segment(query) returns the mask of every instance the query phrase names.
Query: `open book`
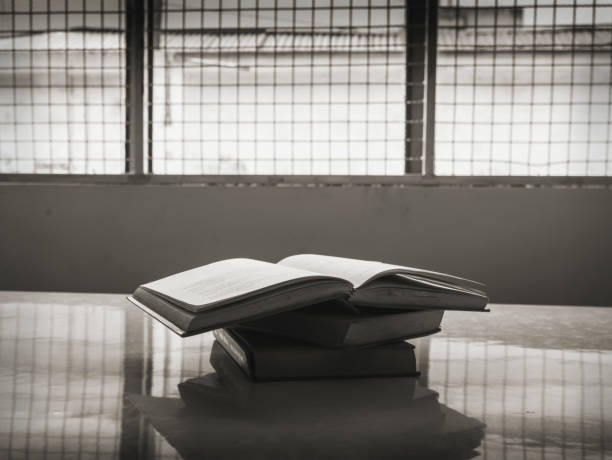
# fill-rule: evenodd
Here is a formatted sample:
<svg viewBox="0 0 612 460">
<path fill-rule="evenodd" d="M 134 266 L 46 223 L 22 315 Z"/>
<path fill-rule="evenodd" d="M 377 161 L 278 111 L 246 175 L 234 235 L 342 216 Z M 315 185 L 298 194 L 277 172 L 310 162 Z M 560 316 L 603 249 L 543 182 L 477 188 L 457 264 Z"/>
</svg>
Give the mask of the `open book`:
<svg viewBox="0 0 612 460">
<path fill-rule="evenodd" d="M 427 308 L 450 309 L 483 310 L 489 299 L 483 291 L 485 287 L 482 283 L 452 275 L 417 268 L 394 265 L 380 262 L 311 254 L 302 254 L 288 257 L 278 262 L 279 265 L 297 268 L 344 279 L 350 282 L 354 289 L 348 300 L 355 305 L 388 308 Z"/>
<path fill-rule="evenodd" d="M 361 260 L 319 255 L 305 254 L 288 257 L 275 264 L 251 259 L 228 259 L 206 265 L 139 286 L 128 299 L 180 335 L 185 336 L 234 325 L 262 317 L 335 299 L 344 298 L 357 305 L 388 308 L 421 308 L 484 310 L 488 300 L 479 283 L 454 276 L 420 269 Z"/>
</svg>

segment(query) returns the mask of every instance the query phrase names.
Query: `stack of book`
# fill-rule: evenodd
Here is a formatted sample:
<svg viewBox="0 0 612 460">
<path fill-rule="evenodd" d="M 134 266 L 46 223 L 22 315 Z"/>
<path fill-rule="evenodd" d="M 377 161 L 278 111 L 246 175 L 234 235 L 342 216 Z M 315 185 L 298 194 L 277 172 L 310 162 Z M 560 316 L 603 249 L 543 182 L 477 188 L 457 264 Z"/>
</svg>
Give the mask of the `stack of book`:
<svg viewBox="0 0 612 460">
<path fill-rule="evenodd" d="M 448 274 L 378 262 L 310 254 L 289 256 L 275 264 L 249 259 L 228 259 L 176 274 L 138 287 L 128 299 L 181 336 L 187 336 L 214 330 L 216 341 L 214 347 L 223 349 L 252 381 L 263 381 L 328 378 L 414 376 L 417 372 L 414 347 L 405 340 L 439 332 L 444 309 L 485 311 L 488 300 L 482 284 Z"/>
</svg>

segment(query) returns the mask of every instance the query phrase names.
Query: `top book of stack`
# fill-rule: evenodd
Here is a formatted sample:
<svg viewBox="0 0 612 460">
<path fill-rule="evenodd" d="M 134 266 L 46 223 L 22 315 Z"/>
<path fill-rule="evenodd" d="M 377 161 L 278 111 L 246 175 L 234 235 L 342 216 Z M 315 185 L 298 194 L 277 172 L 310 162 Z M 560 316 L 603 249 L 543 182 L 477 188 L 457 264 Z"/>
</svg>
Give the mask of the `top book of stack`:
<svg viewBox="0 0 612 460">
<path fill-rule="evenodd" d="M 181 336 L 188 336 L 242 323 L 283 312 L 322 303 L 334 299 L 345 299 L 353 305 L 385 309 L 485 310 L 488 300 L 481 283 L 438 272 L 378 262 L 311 254 L 289 256 L 276 264 L 244 258 L 224 260 L 173 275 L 139 286 L 128 299 Z"/>
</svg>

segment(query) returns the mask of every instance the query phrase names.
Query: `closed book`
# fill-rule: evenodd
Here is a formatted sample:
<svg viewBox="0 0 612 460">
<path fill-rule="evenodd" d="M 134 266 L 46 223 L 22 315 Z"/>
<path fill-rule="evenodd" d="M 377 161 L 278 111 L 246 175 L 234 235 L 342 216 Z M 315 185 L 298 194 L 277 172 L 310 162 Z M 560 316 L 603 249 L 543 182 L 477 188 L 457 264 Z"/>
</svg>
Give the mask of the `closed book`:
<svg viewBox="0 0 612 460">
<path fill-rule="evenodd" d="M 302 413 L 308 409 L 325 408 L 329 411 L 342 412 L 392 411 L 398 408 L 411 408 L 422 411 L 421 423 L 439 423 L 438 394 L 434 391 L 417 386 L 417 377 L 372 378 L 298 380 L 254 382 L 250 380 L 236 363 L 216 341 L 211 349 L 210 360 L 215 372 L 181 382 L 178 386 L 181 396 L 188 406 L 199 407 L 209 396 L 224 401 L 247 412 L 262 411 L 280 413 L 295 411 Z M 222 387 L 230 396 L 217 396 Z"/>
<path fill-rule="evenodd" d="M 295 398 L 295 393 L 307 396 L 313 393 L 324 397 L 328 394 L 333 394 L 330 400 L 337 399 L 339 393 L 355 397 L 365 397 L 372 393 L 389 395 L 393 393 L 394 402 L 414 399 L 417 382 L 417 377 L 373 378 L 351 379 L 330 379 L 252 382 L 236 362 L 216 340 L 212 347 L 210 355 L 210 363 L 215 371 L 215 380 L 239 399 L 255 400 L 276 397 L 282 406 Z M 209 376 L 193 378 L 183 383 L 201 383 L 201 379 L 209 379 Z M 433 397 L 437 400 L 437 393 L 431 391 Z M 319 392 L 323 385 L 326 391 Z M 314 387 L 316 391 L 311 391 Z"/>
<path fill-rule="evenodd" d="M 249 378 L 255 381 L 332 378 L 412 376 L 418 376 L 414 347 L 406 342 L 395 342 L 367 348 L 350 348 L 342 349 L 324 348 L 289 339 L 277 337 L 242 328 L 226 328 L 213 331 L 215 338 L 240 367 Z"/>
<path fill-rule="evenodd" d="M 241 323 L 240 327 L 289 338 L 327 347 L 343 347 L 368 346 L 424 336 L 439 332 L 444 310 L 403 310 L 356 307 L 343 300 L 333 300 L 321 304 L 281 313 L 257 320 Z"/>
</svg>

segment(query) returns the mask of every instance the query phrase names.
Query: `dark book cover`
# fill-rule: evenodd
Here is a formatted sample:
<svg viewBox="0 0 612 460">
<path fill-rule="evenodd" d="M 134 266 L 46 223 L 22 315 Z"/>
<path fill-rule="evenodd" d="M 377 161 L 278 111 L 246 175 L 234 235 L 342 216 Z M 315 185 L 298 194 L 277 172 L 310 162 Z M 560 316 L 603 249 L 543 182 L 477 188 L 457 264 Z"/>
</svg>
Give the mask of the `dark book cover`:
<svg viewBox="0 0 612 460">
<path fill-rule="evenodd" d="M 356 307 L 343 300 L 334 300 L 300 309 L 281 313 L 257 320 L 241 323 L 240 327 L 252 329 L 256 331 L 294 339 L 326 347 L 342 347 L 369 346 L 424 336 L 439 332 L 444 310 L 405 310 L 387 309 Z"/>
<path fill-rule="evenodd" d="M 396 342 L 368 348 L 354 348 L 340 349 L 324 348 L 289 339 L 271 336 L 247 329 L 236 328 L 216 329 L 214 335 L 219 343 L 236 362 L 249 378 L 256 381 L 302 379 L 368 377 L 417 376 L 416 359 L 413 346 L 405 342 Z"/>
<path fill-rule="evenodd" d="M 210 396 L 228 403 L 247 412 L 254 411 L 278 412 L 315 410 L 322 407 L 340 413 L 347 410 L 352 412 L 374 410 L 379 411 L 412 408 L 423 413 L 420 423 L 439 423 L 438 393 L 418 386 L 416 377 L 295 380 L 255 382 L 250 380 L 218 342 L 214 342 L 211 352 L 210 360 L 215 372 L 181 382 L 178 386 L 181 396 L 188 406 L 198 407 L 202 400 Z"/>
</svg>

